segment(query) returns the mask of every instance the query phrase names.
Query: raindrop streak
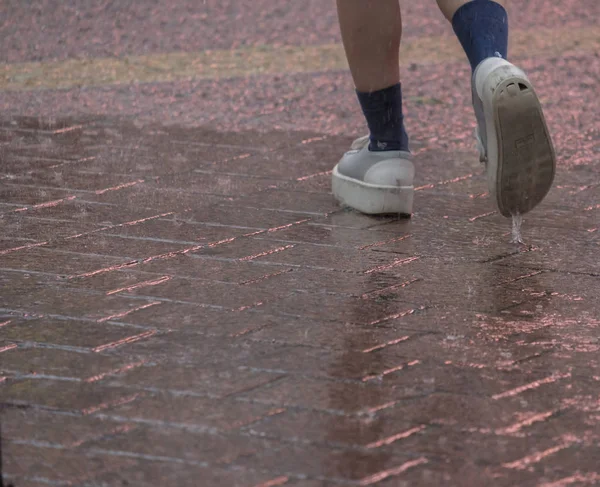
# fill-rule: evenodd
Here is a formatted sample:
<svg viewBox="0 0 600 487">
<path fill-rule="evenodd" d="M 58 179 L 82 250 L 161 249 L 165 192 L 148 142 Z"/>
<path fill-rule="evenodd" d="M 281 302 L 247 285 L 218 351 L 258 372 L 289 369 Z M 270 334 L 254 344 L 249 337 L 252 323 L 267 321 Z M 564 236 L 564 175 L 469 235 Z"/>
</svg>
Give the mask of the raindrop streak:
<svg viewBox="0 0 600 487">
<path fill-rule="evenodd" d="M 518 212 L 512 215 L 512 238 L 511 243 L 520 244 L 525 244 L 522 238 L 521 229 L 522 224 L 523 220 L 522 216 Z"/>
</svg>

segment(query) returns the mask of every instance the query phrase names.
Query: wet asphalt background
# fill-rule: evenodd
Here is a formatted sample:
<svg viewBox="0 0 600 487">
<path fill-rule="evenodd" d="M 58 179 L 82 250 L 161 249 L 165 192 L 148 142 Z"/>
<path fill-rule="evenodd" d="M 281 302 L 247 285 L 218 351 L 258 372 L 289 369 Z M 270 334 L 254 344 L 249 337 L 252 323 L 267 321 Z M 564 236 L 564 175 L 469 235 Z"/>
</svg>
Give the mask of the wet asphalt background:
<svg viewBox="0 0 600 487">
<path fill-rule="evenodd" d="M 5 485 L 24 486 L 414 486 L 600 486 L 600 218 L 599 3 L 595 0 L 568 1 L 511 0 L 514 58 L 529 73 L 542 99 L 560 158 L 556 184 L 546 201 L 524 219 L 522 247 L 510 243 L 510 223 L 495 212 L 473 144 L 468 65 L 433 2 L 405 2 L 404 88 L 407 122 L 417 160 L 416 212 L 411 220 L 366 217 L 338 207 L 330 194 L 330 171 L 350 142 L 365 130 L 343 61 L 333 2 L 314 1 L 42 1 L 1 3 L 0 8 L 0 374 L 2 470 Z"/>
</svg>

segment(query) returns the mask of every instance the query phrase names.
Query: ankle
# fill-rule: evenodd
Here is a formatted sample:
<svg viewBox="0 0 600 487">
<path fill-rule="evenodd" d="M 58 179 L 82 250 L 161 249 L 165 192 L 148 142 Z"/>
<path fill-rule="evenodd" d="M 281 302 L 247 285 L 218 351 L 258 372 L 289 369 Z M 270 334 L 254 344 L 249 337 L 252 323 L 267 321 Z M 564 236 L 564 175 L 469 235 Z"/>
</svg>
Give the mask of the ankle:
<svg viewBox="0 0 600 487">
<path fill-rule="evenodd" d="M 473 0 L 464 4 L 457 10 L 452 18 L 453 28 L 469 60 L 473 71 L 484 60 L 491 57 L 507 58 L 508 50 L 508 14 L 502 5 L 492 0 Z"/>
<path fill-rule="evenodd" d="M 405 129 L 402 108 L 402 95 L 401 84 L 399 83 L 384 89 L 368 93 L 357 91 L 357 95 L 370 131 L 370 141 L 369 150 L 374 151 L 400 150 L 405 151 L 409 150 L 408 136 Z"/>
<path fill-rule="evenodd" d="M 474 0 L 437 0 L 438 6 L 448 21 L 452 23 L 453 18 L 455 13 L 464 5 Z M 497 3 L 501 5 L 506 9 L 506 0 L 493 0 Z"/>
</svg>

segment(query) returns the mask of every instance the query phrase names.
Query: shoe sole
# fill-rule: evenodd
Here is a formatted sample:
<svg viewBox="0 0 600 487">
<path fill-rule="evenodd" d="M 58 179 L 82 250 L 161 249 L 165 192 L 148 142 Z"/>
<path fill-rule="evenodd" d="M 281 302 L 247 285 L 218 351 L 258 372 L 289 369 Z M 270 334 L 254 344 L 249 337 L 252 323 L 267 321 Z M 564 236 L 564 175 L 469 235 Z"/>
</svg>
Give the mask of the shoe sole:
<svg viewBox="0 0 600 487">
<path fill-rule="evenodd" d="M 497 166 L 495 170 L 495 182 L 490 189 L 495 194 L 499 210 L 506 217 L 529 212 L 543 200 L 551 188 L 554 180 L 556 164 L 555 152 L 538 97 L 529 81 L 518 75 L 504 80 L 497 86 L 492 96 L 493 131 L 489 130 L 488 120 L 489 148 L 495 147 L 497 151 Z"/>
<path fill-rule="evenodd" d="M 363 182 L 340 174 L 336 164 L 332 174 L 332 192 L 335 198 L 343 205 L 349 206 L 363 213 L 372 215 L 381 214 L 400 214 L 410 216 L 413 210 L 414 186 L 381 186 Z"/>
</svg>

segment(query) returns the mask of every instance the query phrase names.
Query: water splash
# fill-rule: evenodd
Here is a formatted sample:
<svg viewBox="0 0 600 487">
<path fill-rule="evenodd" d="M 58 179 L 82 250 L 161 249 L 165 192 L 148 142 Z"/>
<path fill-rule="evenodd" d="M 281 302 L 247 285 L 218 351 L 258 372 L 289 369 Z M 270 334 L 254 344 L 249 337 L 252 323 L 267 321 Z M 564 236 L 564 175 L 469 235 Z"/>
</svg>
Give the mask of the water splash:
<svg viewBox="0 0 600 487">
<path fill-rule="evenodd" d="M 523 220 L 522 216 L 518 212 L 512 215 L 512 238 L 511 243 L 518 244 L 525 244 L 522 237 L 521 228 Z"/>
</svg>

